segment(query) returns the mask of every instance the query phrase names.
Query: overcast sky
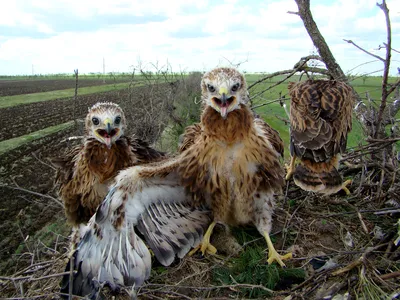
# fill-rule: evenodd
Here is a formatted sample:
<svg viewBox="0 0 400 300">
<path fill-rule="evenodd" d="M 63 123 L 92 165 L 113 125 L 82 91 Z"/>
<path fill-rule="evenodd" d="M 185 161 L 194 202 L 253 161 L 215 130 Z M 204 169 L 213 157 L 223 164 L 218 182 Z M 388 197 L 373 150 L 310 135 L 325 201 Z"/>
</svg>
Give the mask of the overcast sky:
<svg viewBox="0 0 400 300">
<path fill-rule="evenodd" d="M 298 10 L 294 0 L 259 1 L 253 0 L 216 0 L 212 1 L 196 0 L 62 0 L 11 0 L 0 2 L 0 75 L 32 74 L 32 64 L 35 74 L 72 72 L 77 67 L 81 73 L 102 72 L 103 56 L 106 64 L 106 72 L 127 72 L 139 64 L 157 63 L 163 65 L 169 62 L 174 71 L 204 71 L 217 66 L 228 66 L 230 62 L 248 61 L 240 66 L 241 71 L 256 72 L 271 72 L 290 68 L 303 56 L 309 55 L 314 49 L 299 17 L 286 12 Z M 339 63 L 346 72 L 363 63 L 375 60 L 342 40 L 350 39 L 366 49 L 383 56 L 385 51 L 374 50 L 386 40 L 386 30 L 383 12 L 377 7 L 375 0 L 311 0 L 312 13 L 320 29 Z M 400 50 L 400 0 L 388 0 L 392 25 L 393 48 Z M 356 68 L 351 72 L 359 74 L 382 69 L 382 63 L 375 62 Z M 400 64 L 400 54 L 393 52 L 391 73 L 395 75 Z"/>
</svg>

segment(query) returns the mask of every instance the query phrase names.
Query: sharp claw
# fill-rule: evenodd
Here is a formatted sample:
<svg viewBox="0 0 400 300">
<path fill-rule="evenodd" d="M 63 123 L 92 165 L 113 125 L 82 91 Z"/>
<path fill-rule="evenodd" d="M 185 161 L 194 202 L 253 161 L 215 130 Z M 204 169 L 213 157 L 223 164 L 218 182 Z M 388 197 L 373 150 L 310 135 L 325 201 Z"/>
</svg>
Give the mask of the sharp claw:
<svg viewBox="0 0 400 300">
<path fill-rule="evenodd" d="M 282 256 L 277 253 L 272 253 L 267 260 L 268 264 L 273 264 L 271 263 L 275 261 L 282 267 L 286 267 L 286 266 L 283 261 L 284 260 L 293 258 L 292 257 L 292 253 L 288 253 Z"/>
</svg>

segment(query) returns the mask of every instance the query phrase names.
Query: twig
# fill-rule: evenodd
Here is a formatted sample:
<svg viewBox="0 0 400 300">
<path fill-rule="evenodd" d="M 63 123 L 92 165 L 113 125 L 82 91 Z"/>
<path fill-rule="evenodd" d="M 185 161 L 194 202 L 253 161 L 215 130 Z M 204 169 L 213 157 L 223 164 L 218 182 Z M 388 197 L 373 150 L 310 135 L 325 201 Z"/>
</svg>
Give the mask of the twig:
<svg viewBox="0 0 400 300">
<path fill-rule="evenodd" d="M 392 213 L 399 212 L 400 210 L 400 208 L 397 209 L 393 208 L 385 208 L 383 209 L 379 209 L 359 210 L 358 212 L 361 213 L 372 213 L 377 214 Z M 326 215 L 322 215 L 325 217 L 333 217 L 350 214 L 354 214 L 357 213 L 357 211 L 349 211 L 345 212 L 337 213 Z"/>
<path fill-rule="evenodd" d="M 387 38 L 386 57 L 384 61 L 384 70 L 382 82 L 382 92 L 381 103 L 379 109 L 374 137 L 374 138 L 378 138 L 382 121 L 384 111 L 386 107 L 386 103 L 388 95 L 388 91 L 387 89 L 389 72 L 391 56 L 391 27 L 389 15 L 389 11 L 386 4 L 386 0 L 382 0 L 382 4 L 377 3 L 377 6 L 383 10 L 385 16 L 386 22 L 387 34 Z"/>
<path fill-rule="evenodd" d="M 74 261 L 74 255 L 72 255 L 70 259 L 70 271 L 65 273 L 69 274 L 69 299 L 72 299 L 73 285 L 73 277 Z"/>
<path fill-rule="evenodd" d="M 397 272 L 394 272 L 382 275 L 379 277 L 383 280 L 386 280 L 398 277 L 400 277 L 400 271 L 395 271 Z"/>
<path fill-rule="evenodd" d="M 167 287 L 183 289 L 191 289 L 204 290 L 225 289 L 240 288 L 261 289 L 269 293 L 273 294 L 276 292 L 261 285 L 243 284 L 237 283 L 230 285 L 225 285 L 207 286 L 209 287 L 201 286 L 191 286 L 179 285 L 161 284 L 147 283 L 144 287 L 152 286 L 157 287 Z"/>
<path fill-rule="evenodd" d="M 58 204 L 62 207 L 64 207 L 64 205 L 57 199 L 49 195 L 44 194 L 36 192 L 19 187 L 15 187 L 3 184 L 0 184 L 0 187 L 4 187 L 7 188 L 21 191 L 32 194 L 38 196 L 50 199 L 54 201 L 54 202 Z"/>
<path fill-rule="evenodd" d="M 70 274 L 70 272 L 65 272 L 61 273 L 53 274 L 41 277 L 35 278 L 32 276 L 14 277 L 8 277 L 0 276 L 0 280 L 14 281 L 23 280 L 31 281 L 35 281 L 56 277 L 62 276 Z"/>
<path fill-rule="evenodd" d="M 353 45 L 360 50 L 369 55 L 374 57 L 379 60 L 383 62 L 385 61 L 384 58 L 383 58 L 368 51 L 364 49 L 356 44 L 351 40 L 342 39 L 344 40 L 344 41 Z"/>
</svg>

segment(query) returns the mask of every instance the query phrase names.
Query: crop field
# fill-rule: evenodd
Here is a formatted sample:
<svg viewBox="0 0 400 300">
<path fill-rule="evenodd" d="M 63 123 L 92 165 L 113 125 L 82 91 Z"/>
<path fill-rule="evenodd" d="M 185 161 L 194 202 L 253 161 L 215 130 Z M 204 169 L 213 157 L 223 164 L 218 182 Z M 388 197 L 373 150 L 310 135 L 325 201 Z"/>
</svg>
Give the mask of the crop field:
<svg viewBox="0 0 400 300">
<path fill-rule="evenodd" d="M 0 80 L 0 104 L 5 102 L 9 104 L 10 99 L 23 99 L 28 95 L 35 96 L 51 93 L 48 100 L 25 104 L 15 104 L 0 108 L 1 131 L 0 137 L 0 257 L 3 263 L 0 264 L 0 273 L 9 272 L 10 263 L 15 267 L 12 257 L 21 255 L 21 246 L 26 237 L 33 237 L 35 233 L 49 223 L 63 217 L 62 208 L 52 198 L 56 197 L 53 185 L 55 170 L 49 163 L 48 158 L 61 155 L 64 150 L 74 145 L 80 139 L 69 142 L 67 137 L 83 135 L 83 119 L 86 115 L 88 108 L 97 102 L 111 101 L 119 104 L 127 114 L 128 124 L 134 124 L 143 118 L 143 113 L 139 108 L 156 109 L 161 101 L 161 95 L 169 89 L 169 85 L 162 85 L 158 93 L 153 92 L 154 100 L 147 102 L 143 100 L 148 93 L 148 87 L 141 86 L 140 81 L 128 82 L 124 79 L 119 80 L 104 92 L 104 84 L 99 80 L 86 79 L 79 81 L 78 97 L 76 103 L 71 95 L 59 97 L 60 93 L 75 86 L 75 80 L 66 79 L 62 80 L 24 80 Z M 135 133 L 134 128 L 128 126 L 127 135 Z M 81 93 L 88 88 L 94 89 L 89 94 Z M 78 128 L 74 128 L 74 118 L 78 119 Z"/>
<path fill-rule="evenodd" d="M 72 79 L 42 79 L 20 80 L 16 79 L 4 80 L 0 80 L 0 97 L 7 96 L 27 94 L 37 93 L 60 90 L 75 88 L 75 81 L 72 77 Z M 105 81 L 97 79 L 79 79 L 79 87 L 99 86 L 109 84 L 113 84 L 127 82 L 130 80 L 128 79 L 121 79 L 117 78 L 114 80 L 109 80 Z"/>
<path fill-rule="evenodd" d="M 111 101 L 117 103 L 124 109 L 128 122 L 128 135 L 135 134 L 149 138 L 151 142 L 156 142 L 151 133 L 145 132 L 141 125 L 145 118 L 153 118 L 158 124 L 161 131 L 172 124 L 164 104 L 166 95 L 176 93 L 176 85 L 170 81 L 159 85 L 158 90 L 139 77 L 133 83 L 128 76 L 107 78 L 106 83 L 101 79 L 94 77 L 83 77 L 79 82 L 78 96 L 76 102 L 73 97 L 75 82 L 74 78 L 0 78 L 0 263 L 0 275 L 15 274 L 20 269 L 43 257 L 52 257 L 65 253 L 68 242 L 69 229 L 65 225 L 65 219 L 61 205 L 57 201 L 53 181 L 55 170 L 49 163 L 49 158 L 60 155 L 67 149 L 78 143 L 79 139 L 68 140 L 69 137 L 78 137 L 83 135 L 83 120 L 89 107 L 100 101 Z M 245 251 L 237 261 L 233 260 L 234 272 L 223 265 L 214 264 L 211 272 L 204 272 L 204 280 L 227 284 L 242 280 L 248 268 L 256 270 L 252 274 L 261 278 L 268 276 L 281 276 L 282 282 L 267 287 L 284 289 L 289 282 L 301 282 L 305 277 L 301 261 L 294 262 L 295 268 L 283 272 L 275 268 L 265 269 L 259 265 L 248 265 L 247 261 L 264 258 L 265 244 L 259 243 L 260 237 L 257 232 L 244 230 L 234 233 L 241 243 L 246 245 L 251 240 L 257 241 L 251 251 Z M 276 77 L 250 88 L 251 104 L 255 112 L 261 116 L 273 127 L 278 130 L 285 144 L 285 161 L 289 159 L 289 134 L 288 113 L 291 106 L 287 91 L 287 82 L 268 89 L 284 77 Z M 377 102 L 380 98 L 381 77 L 355 78 L 351 83 L 363 100 L 368 96 Z M 305 238 L 315 239 L 328 247 L 339 247 L 339 242 L 328 231 L 332 229 L 327 227 L 327 232 L 318 232 L 319 228 L 317 222 L 328 222 L 315 215 L 302 215 L 309 223 L 318 236 Z M 188 273 L 200 270 L 210 263 L 189 258 L 180 265 L 173 277 L 172 283 L 184 281 Z M 354 117 L 353 129 L 348 138 L 348 148 L 357 146 L 365 141 L 361 126 Z M 153 271 L 154 284 L 168 282 L 169 276 L 163 267 L 156 265 Z M 263 74 L 245 74 L 249 86 L 261 78 Z M 183 99 L 192 105 L 199 105 L 195 93 L 189 93 Z M 239 294 L 245 297 L 265 297 L 268 293 L 258 294 L 252 290 L 248 293 Z M 176 107 L 174 102 L 171 109 L 182 115 L 189 115 L 189 111 Z M 285 223 L 288 216 L 278 210 L 277 219 Z M 297 239 L 297 233 L 288 232 L 286 238 L 292 241 Z M 332 212 L 340 212 L 340 206 L 333 206 Z M 59 270 L 61 273 L 65 262 L 61 262 Z M 288 204 L 289 208 L 297 202 L 293 200 Z M 221 293 L 220 296 L 229 297 L 229 293 Z M 285 240 L 279 245 L 286 249 Z M 289 81 L 296 81 L 300 78 L 295 76 Z M 162 114 L 161 119 L 151 114 Z M 33 245 L 37 245 L 39 250 L 32 249 Z M 0 297 L 2 292 L 2 286 L 0 280 Z M 200 87 L 200 82 L 196 83 L 196 87 Z M 286 112 L 282 105 L 286 103 Z M 73 119 L 77 119 L 77 128 Z M 190 122 L 197 121 L 192 117 Z"/>
</svg>

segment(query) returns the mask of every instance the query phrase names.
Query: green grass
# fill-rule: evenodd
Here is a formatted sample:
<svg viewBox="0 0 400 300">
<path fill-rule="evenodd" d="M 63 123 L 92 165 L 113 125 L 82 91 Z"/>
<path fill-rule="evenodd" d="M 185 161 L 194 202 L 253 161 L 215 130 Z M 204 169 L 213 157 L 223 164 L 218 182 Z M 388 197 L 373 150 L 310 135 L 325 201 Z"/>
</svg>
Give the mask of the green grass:
<svg viewBox="0 0 400 300">
<path fill-rule="evenodd" d="M 289 150 L 289 125 L 286 125 L 280 118 L 288 119 L 288 116 L 278 102 L 254 109 L 259 114 L 274 128 L 279 131 L 280 135 L 284 142 L 285 146 L 285 150 Z M 382 78 L 378 76 L 366 78 L 364 82 L 363 78 L 358 78 L 350 82 L 360 96 L 364 99 L 367 92 L 370 98 L 379 103 L 381 96 L 381 84 Z M 260 98 L 258 97 L 252 101 L 254 106 L 274 100 L 279 98 L 280 95 L 285 96 L 288 113 L 290 109 L 290 99 L 288 95 L 287 83 L 283 83 L 262 94 Z M 353 115 L 353 127 L 351 132 L 349 133 L 347 147 L 349 148 L 358 146 L 361 143 L 365 143 L 365 137 L 361 125 Z M 259 84 L 254 88 L 250 90 L 250 95 L 255 95 L 280 80 L 284 78 L 284 76 L 279 76 Z M 246 77 L 249 86 L 264 75 L 253 74 L 249 74 Z M 294 76 L 288 81 L 299 81 L 299 76 Z M 391 77 L 388 82 L 395 82 L 396 78 Z M 288 155 L 286 155 L 284 159 L 288 159 Z"/>
<path fill-rule="evenodd" d="M 4 108 L 23 104 L 27 104 L 58 99 L 67 98 L 73 97 L 75 92 L 74 88 L 69 89 L 60 90 L 38 93 L 7 96 L 0 97 L 0 108 Z M 118 83 L 116 84 L 111 84 L 98 86 L 84 87 L 78 89 L 78 96 L 84 95 L 124 89 L 128 87 L 130 83 Z"/>
<path fill-rule="evenodd" d="M 301 282 L 305 279 L 305 274 L 304 270 L 296 268 L 282 268 L 275 263 L 268 266 L 267 260 L 266 243 L 264 239 L 260 239 L 259 241 L 248 244 L 238 257 L 230 259 L 227 265 L 213 269 L 213 280 L 216 285 L 227 285 L 236 284 L 261 285 L 271 290 L 278 289 L 283 289 L 293 284 Z M 234 234 L 240 244 L 247 243 L 261 237 L 255 228 L 234 228 Z M 270 296 L 269 292 L 264 289 L 258 288 L 243 287 L 239 289 L 240 297 L 251 298 L 264 298 Z"/>
<path fill-rule="evenodd" d="M 65 123 L 54 126 L 48 127 L 44 129 L 22 136 L 14 138 L 0 142 L 0 155 L 4 154 L 4 153 L 19 147 L 26 143 L 28 143 L 46 136 L 57 132 L 65 129 L 72 126 L 75 123 L 72 121 Z"/>
</svg>

